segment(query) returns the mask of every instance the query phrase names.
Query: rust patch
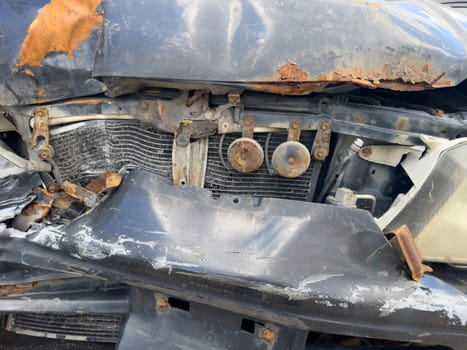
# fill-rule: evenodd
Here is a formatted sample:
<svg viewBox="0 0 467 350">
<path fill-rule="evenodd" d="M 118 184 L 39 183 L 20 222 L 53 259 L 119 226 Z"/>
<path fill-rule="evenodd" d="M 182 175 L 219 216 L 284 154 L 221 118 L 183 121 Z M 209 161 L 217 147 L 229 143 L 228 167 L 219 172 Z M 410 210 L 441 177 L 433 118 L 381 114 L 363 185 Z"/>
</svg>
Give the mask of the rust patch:
<svg viewBox="0 0 467 350">
<path fill-rule="evenodd" d="M 0 296 L 17 296 L 29 291 L 30 291 L 36 288 L 38 284 L 38 282 L 34 282 L 25 284 L 17 285 L 6 285 L 0 286 Z"/>
<path fill-rule="evenodd" d="M 264 340 L 268 343 L 274 343 L 276 339 L 277 335 L 273 330 L 267 328 L 263 328 L 260 333 L 260 338 Z"/>
<path fill-rule="evenodd" d="M 275 94 L 286 95 L 306 95 L 319 90 L 325 87 L 329 82 L 299 82 L 295 83 L 287 82 L 273 82 L 271 83 L 255 83 L 247 84 L 249 88 L 257 91 L 261 91 Z"/>
<path fill-rule="evenodd" d="M 255 171 L 260 168 L 264 160 L 264 153 L 261 147 L 257 141 L 251 138 L 245 137 L 236 139 L 229 147 L 228 150 L 228 158 L 229 162 L 234 169 L 239 172 L 244 173 L 250 173 Z"/>
<path fill-rule="evenodd" d="M 448 87 L 454 84 L 448 80 L 442 80 L 445 74 L 436 75 L 432 71 L 428 62 L 413 63 L 406 60 L 400 60 L 399 62 L 391 64 L 387 63 L 377 69 L 364 69 L 360 66 L 338 69 L 334 71 L 316 76 L 311 76 L 297 64 L 290 61 L 280 66 L 276 72 L 276 77 L 262 80 L 264 81 L 246 82 L 246 86 L 253 90 L 285 95 L 305 95 L 320 90 L 329 84 L 342 83 L 352 83 L 370 89 L 382 88 L 397 91 L 419 91 L 428 89 Z"/>
<path fill-rule="evenodd" d="M 30 76 L 34 76 L 34 73 L 29 69 L 27 69 L 23 72 L 27 75 Z"/>
<path fill-rule="evenodd" d="M 41 97 L 43 97 L 47 94 L 46 93 L 44 89 L 38 89 L 37 91 L 37 95 Z"/>
<path fill-rule="evenodd" d="M 63 182 L 63 189 L 66 194 L 73 198 L 74 198 L 85 205 L 90 208 L 94 207 L 97 203 L 98 198 L 97 194 L 87 189 L 80 186 L 67 181 Z"/>
<path fill-rule="evenodd" d="M 40 66 L 41 62 L 49 53 L 56 52 L 66 53 L 69 59 L 73 58 L 73 53 L 83 41 L 87 39 L 93 30 L 97 27 L 102 25 L 103 21 L 103 17 L 95 12 L 103 0 L 51 0 L 51 2 L 43 7 L 37 17 L 31 24 L 27 34 L 22 44 L 17 66 L 29 65 L 30 66 Z"/>
<path fill-rule="evenodd" d="M 400 118 L 397 123 L 397 127 L 396 125 L 397 130 L 402 131 L 406 130 L 408 125 L 409 120 L 406 118 Z"/>
<path fill-rule="evenodd" d="M 98 99 L 89 99 L 85 100 L 80 100 L 68 101 L 64 102 L 64 105 L 73 105 L 88 104 L 92 104 L 109 103 L 110 105 L 110 102 Z"/>
<path fill-rule="evenodd" d="M 307 81 L 309 77 L 308 73 L 300 68 L 298 64 L 288 61 L 287 63 L 280 66 L 277 71 L 278 79 L 282 81 Z"/>
<path fill-rule="evenodd" d="M 89 183 L 86 187 L 87 190 L 100 194 L 112 188 L 118 187 L 122 180 L 122 175 L 116 173 L 106 172 L 95 179 Z"/>
<path fill-rule="evenodd" d="M 54 194 L 50 193 L 47 190 L 39 189 L 35 192 L 37 196 L 33 203 L 26 207 L 23 213 L 26 219 L 28 229 L 34 222 L 39 222 L 47 216 L 51 209 L 55 198 Z"/>
</svg>

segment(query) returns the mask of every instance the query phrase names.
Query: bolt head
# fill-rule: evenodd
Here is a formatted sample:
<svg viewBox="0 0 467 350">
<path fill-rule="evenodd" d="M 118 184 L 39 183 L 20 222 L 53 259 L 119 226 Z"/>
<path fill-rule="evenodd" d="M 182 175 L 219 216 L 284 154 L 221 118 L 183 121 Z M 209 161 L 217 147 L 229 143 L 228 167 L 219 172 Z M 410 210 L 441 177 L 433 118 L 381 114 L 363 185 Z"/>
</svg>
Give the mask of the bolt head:
<svg viewBox="0 0 467 350">
<path fill-rule="evenodd" d="M 273 331 L 269 329 L 266 328 L 261 330 L 260 337 L 268 342 L 272 342 L 274 341 L 276 337 L 276 333 Z"/>
</svg>

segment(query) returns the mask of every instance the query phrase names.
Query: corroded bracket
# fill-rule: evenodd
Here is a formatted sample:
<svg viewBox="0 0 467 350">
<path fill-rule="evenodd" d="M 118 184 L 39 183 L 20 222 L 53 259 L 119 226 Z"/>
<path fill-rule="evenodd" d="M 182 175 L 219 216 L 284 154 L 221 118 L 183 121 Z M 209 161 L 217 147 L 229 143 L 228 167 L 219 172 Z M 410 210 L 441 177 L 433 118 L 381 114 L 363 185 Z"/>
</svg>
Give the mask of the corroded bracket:
<svg viewBox="0 0 467 350">
<path fill-rule="evenodd" d="M 242 131 L 242 137 L 251 138 L 255 137 L 254 136 L 254 125 L 255 125 L 253 116 L 245 116 L 243 120 Z"/>
<path fill-rule="evenodd" d="M 329 152 L 330 142 L 331 137 L 332 121 L 324 120 L 319 123 L 319 125 L 312 148 L 312 154 L 315 159 L 322 161 L 328 156 Z"/>
<path fill-rule="evenodd" d="M 295 119 L 290 121 L 288 131 L 288 141 L 292 141 L 299 142 L 300 138 L 301 130 L 301 120 Z"/>
<path fill-rule="evenodd" d="M 387 233 L 385 233 L 386 238 L 390 239 L 395 236 L 398 244 L 401 250 L 405 260 L 411 272 L 411 276 L 414 281 L 419 281 L 425 272 L 432 272 L 433 270 L 431 267 L 422 263 L 422 258 L 415 241 L 407 225 L 403 225 L 398 228 Z"/>
<path fill-rule="evenodd" d="M 36 108 L 34 116 L 34 122 L 32 136 L 32 147 L 35 148 L 37 147 L 37 154 L 42 160 L 46 160 L 48 161 L 52 159 L 54 155 L 54 151 L 52 147 L 49 143 L 49 121 L 48 110 L 45 108 Z"/>
</svg>

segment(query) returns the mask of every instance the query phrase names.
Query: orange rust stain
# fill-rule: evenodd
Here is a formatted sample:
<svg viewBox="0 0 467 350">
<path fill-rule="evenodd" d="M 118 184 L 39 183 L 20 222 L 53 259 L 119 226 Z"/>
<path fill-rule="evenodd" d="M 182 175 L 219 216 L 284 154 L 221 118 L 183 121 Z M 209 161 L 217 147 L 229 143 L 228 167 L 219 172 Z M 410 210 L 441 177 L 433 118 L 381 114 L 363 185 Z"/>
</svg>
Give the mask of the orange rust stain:
<svg viewBox="0 0 467 350">
<path fill-rule="evenodd" d="M 107 102 L 99 99 L 86 99 L 88 100 L 84 100 L 68 101 L 64 102 L 64 105 L 71 105 L 88 104 L 97 104 Z"/>
<path fill-rule="evenodd" d="M 27 69 L 23 72 L 27 75 L 30 76 L 34 76 L 34 73 L 29 69 Z"/>
<path fill-rule="evenodd" d="M 249 87 L 254 90 L 267 92 L 275 94 L 288 95 L 305 95 L 319 90 L 329 84 L 326 82 L 304 82 L 298 83 L 278 82 L 276 83 L 253 83 L 249 84 Z"/>
<path fill-rule="evenodd" d="M 306 81 L 310 78 L 309 77 L 308 73 L 300 68 L 299 65 L 288 61 L 287 63 L 280 66 L 277 71 L 278 79 L 282 81 Z"/>
<path fill-rule="evenodd" d="M 425 62 L 416 63 L 405 60 L 401 60 L 397 63 L 389 64 L 384 64 L 380 69 L 365 69 L 357 65 L 351 68 L 339 69 L 335 71 L 315 76 L 310 76 L 307 72 L 300 68 L 298 64 L 289 61 L 278 68 L 276 77 L 267 79 L 263 81 L 246 82 L 247 86 L 251 89 L 259 91 L 263 91 L 276 94 L 289 95 L 303 95 L 318 91 L 330 83 L 353 83 L 360 86 L 371 89 L 382 88 L 397 91 L 419 91 L 428 89 L 452 86 L 452 82 L 448 80 L 440 80 L 446 74 L 436 76 L 430 68 L 429 63 Z"/>
<path fill-rule="evenodd" d="M 37 95 L 41 97 L 45 96 L 46 94 L 44 89 L 38 89 L 37 91 Z"/>
<path fill-rule="evenodd" d="M 51 0 L 51 2 L 43 7 L 37 17 L 31 24 L 27 34 L 22 44 L 17 66 L 29 65 L 30 66 L 39 66 L 48 53 L 57 52 L 66 53 L 69 59 L 73 58 L 73 53 L 97 26 L 101 26 L 103 22 L 102 16 L 96 13 L 97 7 L 101 4 L 102 0 Z"/>
</svg>

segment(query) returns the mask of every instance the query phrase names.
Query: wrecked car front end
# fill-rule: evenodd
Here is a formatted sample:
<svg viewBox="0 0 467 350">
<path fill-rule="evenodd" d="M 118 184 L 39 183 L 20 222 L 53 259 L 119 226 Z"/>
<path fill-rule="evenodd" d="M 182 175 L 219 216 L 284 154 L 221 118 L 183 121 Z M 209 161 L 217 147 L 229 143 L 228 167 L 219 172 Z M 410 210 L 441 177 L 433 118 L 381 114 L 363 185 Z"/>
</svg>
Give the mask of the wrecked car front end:
<svg viewBox="0 0 467 350">
<path fill-rule="evenodd" d="M 0 263 L 1 269 L 0 308 L 6 330 L 20 334 L 71 341 L 113 343 L 119 349 L 138 348 L 213 349 L 236 348 L 301 349 L 325 346 L 445 346 L 461 350 L 467 342 L 466 228 L 467 84 L 466 18 L 451 9 L 426 1 L 285 1 L 281 4 L 262 1 L 67 1 L 0 2 L 0 164 Z"/>
</svg>

